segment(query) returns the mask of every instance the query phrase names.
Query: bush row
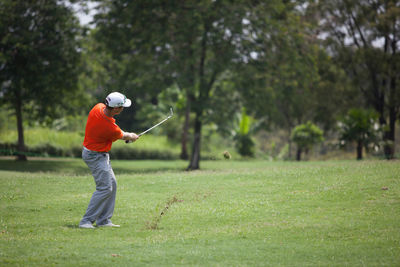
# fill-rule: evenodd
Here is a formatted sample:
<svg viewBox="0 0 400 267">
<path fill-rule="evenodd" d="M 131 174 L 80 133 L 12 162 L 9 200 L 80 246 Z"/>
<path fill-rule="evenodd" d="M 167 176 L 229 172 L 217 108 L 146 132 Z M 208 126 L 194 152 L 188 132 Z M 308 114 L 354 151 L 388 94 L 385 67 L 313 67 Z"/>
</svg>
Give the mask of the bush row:
<svg viewBox="0 0 400 267">
<path fill-rule="evenodd" d="M 169 160 L 174 160 L 179 159 L 179 155 L 177 155 L 169 151 L 165 150 L 161 151 L 162 150 L 142 150 L 136 149 L 129 147 L 116 147 L 118 148 L 114 148 L 109 152 L 112 159 L 148 159 Z"/>
<path fill-rule="evenodd" d="M 115 147 L 110 152 L 110 157 L 113 159 L 124 159 L 128 160 L 133 159 L 147 159 L 170 160 L 174 160 L 179 158 L 179 155 L 173 153 L 169 151 L 149 150 L 141 150 L 135 149 L 131 147 Z M 82 147 L 62 148 L 48 143 L 30 147 L 26 147 L 26 151 L 22 153 L 28 156 L 35 157 L 71 157 L 80 158 L 82 151 Z M 13 143 L 0 143 L 0 155 L 5 156 L 11 156 L 21 154 L 18 150 L 17 144 Z"/>
</svg>

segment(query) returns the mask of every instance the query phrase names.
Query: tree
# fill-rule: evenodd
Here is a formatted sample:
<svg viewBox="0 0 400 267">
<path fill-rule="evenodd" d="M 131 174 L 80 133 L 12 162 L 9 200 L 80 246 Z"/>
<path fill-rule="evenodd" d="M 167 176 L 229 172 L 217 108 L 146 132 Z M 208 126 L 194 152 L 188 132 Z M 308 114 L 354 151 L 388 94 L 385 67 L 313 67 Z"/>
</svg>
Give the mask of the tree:
<svg viewBox="0 0 400 267">
<path fill-rule="evenodd" d="M 312 146 L 323 141 L 324 140 L 323 135 L 323 131 L 317 126 L 309 121 L 305 124 L 302 124 L 295 127 L 292 133 L 291 139 L 296 143 L 297 147 L 296 159 L 299 161 L 301 160 L 301 155 L 303 151 L 308 152 L 308 150 L 312 148 Z"/>
<path fill-rule="evenodd" d="M 240 0 L 233 5 L 228 1 L 218 1 L 212 2 L 206 1 L 202 1 L 197 5 L 192 6 L 194 12 L 199 9 L 197 25 L 197 36 L 192 36 L 187 40 L 189 45 L 193 43 L 197 47 L 189 61 L 185 60 L 186 65 L 192 65 L 193 72 L 188 75 L 194 78 L 191 85 L 187 88 L 189 99 L 192 99 L 192 109 L 195 113 L 194 132 L 194 137 L 190 161 L 188 170 L 199 169 L 201 141 L 201 136 L 205 113 L 206 109 L 213 109 L 210 105 L 210 99 L 216 89 L 215 82 L 224 78 L 223 74 L 232 67 L 232 65 L 240 56 L 239 52 L 237 48 L 237 43 L 241 41 L 242 31 L 242 20 L 245 10 Z M 191 53 L 192 48 L 187 45 L 186 50 Z M 180 52 L 176 49 L 175 54 Z M 194 65 L 192 62 L 198 62 Z"/>
<path fill-rule="evenodd" d="M 98 26 L 97 39 L 105 45 L 115 59 L 125 64 L 123 77 L 136 92 L 157 97 L 161 91 L 175 84 L 180 90 L 186 101 L 185 121 L 182 132 L 182 152 L 185 145 L 188 131 L 190 114 L 193 114 L 193 144 L 188 169 L 199 169 L 202 127 L 209 122 L 212 114 L 216 111 L 215 103 L 223 103 L 222 110 L 230 108 L 227 96 L 234 98 L 239 88 L 250 114 L 263 119 L 268 122 L 272 121 L 288 130 L 288 139 L 290 143 L 290 133 L 294 126 L 309 120 L 314 120 L 317 108 L 326 108 L 327 103 L 315 101 L 318 96 L 326 95 L 328 90 L 333 97 L 340 94 L 332 94 L 335 75 L 327 82 L 320 82 L 323 75 L 329 76 L 334 70 L 322 71 L 318 65 L 319 61 L 326 60 L 315 37 L 313 39 L 299 9 L 302 2 L 284 1 L 211 1 L 207 0 L 197 1 L 134 1 L 121 0 L 117 1 L 100 1 L 100 13 L 95 17 Z M 222 89 L 227 93 L 221 94 Z"/>
<path fill-rule="evenodd" d="M 255 41 L 246 43 L 244 50 L 248 56 L 248 64 L 238 69 L 238 83 L 246 104 L 258 119 L 262 118 L 267 122 L 267 126 L 283 129 L 287 132 L 287 140 L 289 144 L 289 158 L 291 158 L 291 135 L 294 127 L 309 120 L 318 122 L 327 129 L 333 126 L 334 117 L 340 110 L 339 106 L 345 101 L 339 101 L 343 94 L 347 90 L 347 86 L 339 69 L 334 67 L 331 59 L 320 47 L 319 41 L 313 36 L 310 25 L 306 19 L 304 14 L 300 11 L 301 5 L 298 3 L 281 1 L 282 3 L 271 6 L 265 5 L 253 10 L 249 17 L 248 30 Z M 325 99 L 329 94 L 329 102 Z"/>
<path fill-rule="evenodd" d="M 378 124 L 378 120 L 379 114 L 374 111 L 370 110 L 358 109 L 351 109 L 339 124 L 340 130 L 340 141 L 343 146 L 349 143 L 356 142 L 357 150 L 357 160 L 363 159 L 362 152 L 363 147 L 368 150 L 370 144 L 376 144 L 378 140 L 379 135 L 379 131 L 376 127 Z"/>
<path fill-rule="evenodd" d="M 394 158 L 395 124 L 400 112 L 400 90 L 399 86 L 400 72 L 400 58 L 399 54 L 400 42 L 400 9 L 396 0 L 356 1 L 336 0 L 334 1 L 319 1 L 315 6 L 310 4 L 312 8 L 316 7 L 320 13 L 320 22 L 322 26 L 319 30 L 326 36 L 326 46 L 334 55 L 366 99 L 369 106 L 374 108 L 379 114 L 379 121 L 384 131 L 383 138 L 385 142 L 384 153 L 388 159 Z"/>
<path fill-rule="evenodd" d="M 26 160 L 23 128 L 23 114 L 28 114 L 30 118 L 43 122 L 60 115 L 61 110 L 65 108 L 76 109 L 77 105 L 77 89 L 78 66 L 80 55 L 78 51 L 78 43 L 77 36 L 79 32 L 78 22 L 72 11 L 59 1 L 53 0 L 30 1 L 2 0 L 0 4 L 0 88 L 0 100 L 3 105 L 9 105 L 14 109 L 17 118 L 18 138 L 18 149 L 21 153 L 17 158 L 21 160 Z"/>
<path fill-rule="evenodd" d="M 98 40 L 102 41 L 116 58 L 124 59 L 128 62 L 135 62 L 125 69 L 130 70 L 130 77 L 135 80 L 140 79 L 139 87 L 153 87 L 159 91 L 152 89 L 146 90 L 156 96 L 160 90 L 168 88 L 173 82 L 183 91 L 186 99 L 186 112 L 183 133 L 185 138 L 189 122 L 189 113 L 194 112 L 194 133 L 192 152 L 188 169 L 198 169 L 200 160 L 201 136 L 203 124 L 206 120 L 206 111 L 214 109 L 209 102 L 217 88 L 216 83 L 226 79 L 224 75 L 232 65 L 234 61 L 238 61 L 240 57 L 238 46 L 241 40 L 242 32 L 242 22 L 247 6 L 243 1 L 238 1 L 233 4 L 229 1 L 181 1 L 171 0 L 166 2 L 158 1 L 143 1 L 103 1 L 101 8 L 105 11 L 97 15 L 96 22 L 99 27 Z M 159 80 L 158 86 L 154 85 Z"/>
</svg>

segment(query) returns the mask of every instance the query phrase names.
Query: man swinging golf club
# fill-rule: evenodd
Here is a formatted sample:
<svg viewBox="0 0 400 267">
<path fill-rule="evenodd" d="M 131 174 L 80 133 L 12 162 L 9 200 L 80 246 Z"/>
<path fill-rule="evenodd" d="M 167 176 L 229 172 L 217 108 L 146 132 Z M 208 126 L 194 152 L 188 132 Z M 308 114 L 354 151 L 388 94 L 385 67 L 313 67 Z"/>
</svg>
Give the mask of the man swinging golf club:
<svg viewBox="0 0 400 267">
<path fill-rule="evenodd" d="M 88 116 L 85 132 L 85 136 L 83 144 L 82 158 L 90 169 L 94 178 L 96 185 L 96 190 L 92 196 L 85 214 L 79 224 L 80 228 L 94 229 L 93 222 L 99 227 L 105 226 L 110 227 L 120 227 L 110 221 L 114 210 L 116 195 L 116 179 L 110 163 L 109 152 L 114 141 L 120 139 L 132 142 L 136 141 L 140 137 L 134 133 L 126 132 L 122 131 L 115 121 L 114 116 L 120 114 L 125 107 L 131 107 L 131 100 L 126 98 L 126 96 L 117 92 L 113 92 L 106 97 L 105 102 L 96 104 L 90 112 Z"/>
</svg>

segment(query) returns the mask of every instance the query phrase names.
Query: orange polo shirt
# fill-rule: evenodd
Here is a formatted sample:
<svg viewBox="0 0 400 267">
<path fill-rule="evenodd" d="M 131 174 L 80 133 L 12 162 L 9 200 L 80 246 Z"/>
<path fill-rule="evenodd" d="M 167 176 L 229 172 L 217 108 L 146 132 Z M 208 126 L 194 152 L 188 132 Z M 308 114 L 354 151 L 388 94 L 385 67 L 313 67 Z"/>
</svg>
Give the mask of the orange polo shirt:
<svg viewBox="0 0 400 267">
<path fill-rule="evenodd" d="M 93 107 L 88 116 L 85 132 L 85 136 L 83 146 L 90 150 L 100 152 L 108 152 L 111 148 L 113 142 L 123 137 L 123 133 L 119 126 L 115 124 L 115 119 L 105 115 L 104 110 L 106 106 L 102 103 L 99 103 Z"/>
</svg>

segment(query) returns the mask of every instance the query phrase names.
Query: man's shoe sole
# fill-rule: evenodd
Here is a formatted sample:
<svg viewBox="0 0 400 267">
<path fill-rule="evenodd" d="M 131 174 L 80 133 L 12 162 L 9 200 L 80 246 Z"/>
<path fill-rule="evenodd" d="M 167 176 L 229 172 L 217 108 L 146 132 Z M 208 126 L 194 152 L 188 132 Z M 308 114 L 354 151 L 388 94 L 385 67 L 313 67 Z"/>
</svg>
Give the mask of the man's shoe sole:
<svg viewBox="0 0 400 267">
<path fill-rule="evenodd" d="M 107 224 L 105 225 L 96 225 L 99 227 L 112 227 L 119 228 L 120 226 L 121 225 L 110 224 L 112 225 Z"/>
<path fill-rule="evenodd" d="M 96 228 L 92 225 L 79 225 L 79 228 L 86 229 L 94 229 Z"/>
</svg>

